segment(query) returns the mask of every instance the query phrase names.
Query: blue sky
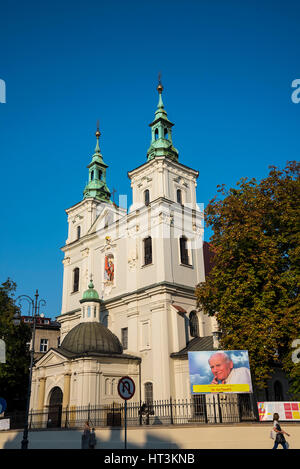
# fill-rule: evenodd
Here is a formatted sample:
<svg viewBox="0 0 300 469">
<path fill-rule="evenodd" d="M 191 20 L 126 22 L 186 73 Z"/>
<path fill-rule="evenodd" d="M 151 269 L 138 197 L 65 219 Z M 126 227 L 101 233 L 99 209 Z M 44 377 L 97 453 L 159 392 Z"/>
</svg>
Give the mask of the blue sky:
<svg viewBox="0 0 300 469">
<path fill-rule="evenodd" d="M 218 183 L 233 187 L 241 177 L 255 177 L 259 180 L 268 175 L 268 165 L 284 167 L 287 160 L 298 160 L 300 143 L 299 136 L 300 106 L 291 101 L 291 82 L 300 77 L 299 53 L 300 33 L 300 3 L 295 1 L 275 1 L 174 0 L 137 2 L 131 1 L 13 1 L 2 3 L 0 22 L 0 78 L 6 82 L 6 104 L 0 103 L 0 132 L 1 180 L 0 283 L 9 276 L 18 283 L 17 294 L 33 294 L 38 287 L 41 296 L 47 300 L 46 314 L 54 317 L 60 313 L 62 286 L 62 251 L 67 235 L 67 221 L 65 209 L 80 201 L 87 178 L 87 167 L 94 149 L 96 121 L 100 119 L 101 147 L 104 159 L 109 166 L 107 177 L 109 189 L 117 189 L 117 196 L 127 194 L 130 202 L 131 191 L 127 172 L 144 163 L 150 140 L 149 124 L 153 119 L 157 103 L 157 75 L 161 70 L 164 89 L 163 98 L 169 119 L 174 122 L 173 135 L 174 146 L 179 150 L 179 161 L 199 171 L 197 201 L 206 205 L 215 196 Z M 207 241 L 210 235 L 208 230 L 204 236 Z"/>
</svg>

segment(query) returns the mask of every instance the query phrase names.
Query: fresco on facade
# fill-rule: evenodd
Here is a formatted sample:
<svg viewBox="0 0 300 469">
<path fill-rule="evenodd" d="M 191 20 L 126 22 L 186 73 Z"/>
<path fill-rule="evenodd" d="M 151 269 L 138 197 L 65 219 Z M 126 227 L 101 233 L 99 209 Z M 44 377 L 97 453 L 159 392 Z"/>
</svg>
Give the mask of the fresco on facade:
<svg viewBox="0 0 300 469">
<path fill-rule="evenodd" d="M 252 385 L 248 355 L 248 351 L 244 350 L 225 351 L 219 350 L 209 351 L 188 352 L 191 394 L 214 393 L 248 393 L 252 392 Z"/>
<path fill-rule="evenodd" d="M 113 283 L 114 281 L 114 256 L 111 254 L 109 254 L 105 256 L 105 269 L 104 276 L 105 282 Z"/>
</svg>

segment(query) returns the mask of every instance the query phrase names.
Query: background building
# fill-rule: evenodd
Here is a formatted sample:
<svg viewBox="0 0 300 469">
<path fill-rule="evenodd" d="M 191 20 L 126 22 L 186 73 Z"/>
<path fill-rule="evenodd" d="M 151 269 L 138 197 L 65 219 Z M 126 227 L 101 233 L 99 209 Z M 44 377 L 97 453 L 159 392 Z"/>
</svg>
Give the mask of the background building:
<svg viewBox="0 0 300 469">
<path fill-rule="evenodd" d="M 50 348 L 54 348 L 60 346 L 60 323 L 49 318 L 40 316 L 36 316 L 36 321 L 35 343 L 34 352 L 34 359 L 37 360 L 43 356 Z M 33 326 L 33 316 L 27 316 L 23 315 L 25 316 L 21 316 L 21 320 L 25 323 Z M 29 348 L 31 349 L 32 344 L 30 341 Z"/>
</svg>

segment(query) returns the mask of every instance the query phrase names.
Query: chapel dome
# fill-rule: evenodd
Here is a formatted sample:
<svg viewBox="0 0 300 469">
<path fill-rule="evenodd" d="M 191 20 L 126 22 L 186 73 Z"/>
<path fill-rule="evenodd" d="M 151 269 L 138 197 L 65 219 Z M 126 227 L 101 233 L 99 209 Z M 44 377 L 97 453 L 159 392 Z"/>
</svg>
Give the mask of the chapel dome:
<svg viewBox="0 0 300 469">
<path fill-rule="evenodd" d="M 99 322 L 82 322 L 70 330 L 61 343 L 61 348 L 69 352 L 77 354 L 93 353 L 110 354 L 122 354 L 123 351 L 122 346 L 118 338 L 109 329 Z"/>
<path fill-rule="evenodd" d="M 94 289 L 94 284 L 93 286 L 92 278 L 88 286 L 88 288 L 83 294 L 82 300 L 89 301 L 99 300 L 99 296 L 98 292 Z"/>
</svg>

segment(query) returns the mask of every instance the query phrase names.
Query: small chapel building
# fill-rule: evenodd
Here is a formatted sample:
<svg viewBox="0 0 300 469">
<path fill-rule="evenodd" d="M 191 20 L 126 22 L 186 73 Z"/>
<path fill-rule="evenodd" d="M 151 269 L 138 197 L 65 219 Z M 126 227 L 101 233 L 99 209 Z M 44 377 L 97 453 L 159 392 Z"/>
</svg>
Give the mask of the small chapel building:
<svg viewBox="0 0 300 469">
<path fill-rule="evenodd" d="M 212 350 L 218 346 L 217 339 L 218 330 L 216 320 L 205 315 L 196 308 L 195 285 L 206 280 L 203 251 L 203 216 L 196 199 L 198 171 L 180 163 L 177 149 L 173 145 L 173 124 L 168 118 L 162 99 L 163 86 L 158 83 L 158 105 L 151 125 L 151 142 L 145 163 L 128 172 L 132 191 L 132 205 L 129 210 L 117 206 L 111 199 L 111 193 L 108 187 L 108 166 L 104 161 L 99 145 L 100 131 L 96 131 L 96 147 L 88 168 L 89 177 L 81 201 L 66 210 L 68 218 L 68 237 L 62 250 L 64 254 L 63 294 L 61 315 L 56 319 L 61 325 L 60 347 L 49 349 L 34 365 L 30 410 L 44 411 L 58 401 L 63 408 L 73 409 L 89 405 L 96 406 L 121 401 L 116 387 L 121 376 L 130 376 L 135 382 L 135 394 L 131 401 L 139 402 L 172 399 L 190 399 L 188 350 Z"/>
</svg>

